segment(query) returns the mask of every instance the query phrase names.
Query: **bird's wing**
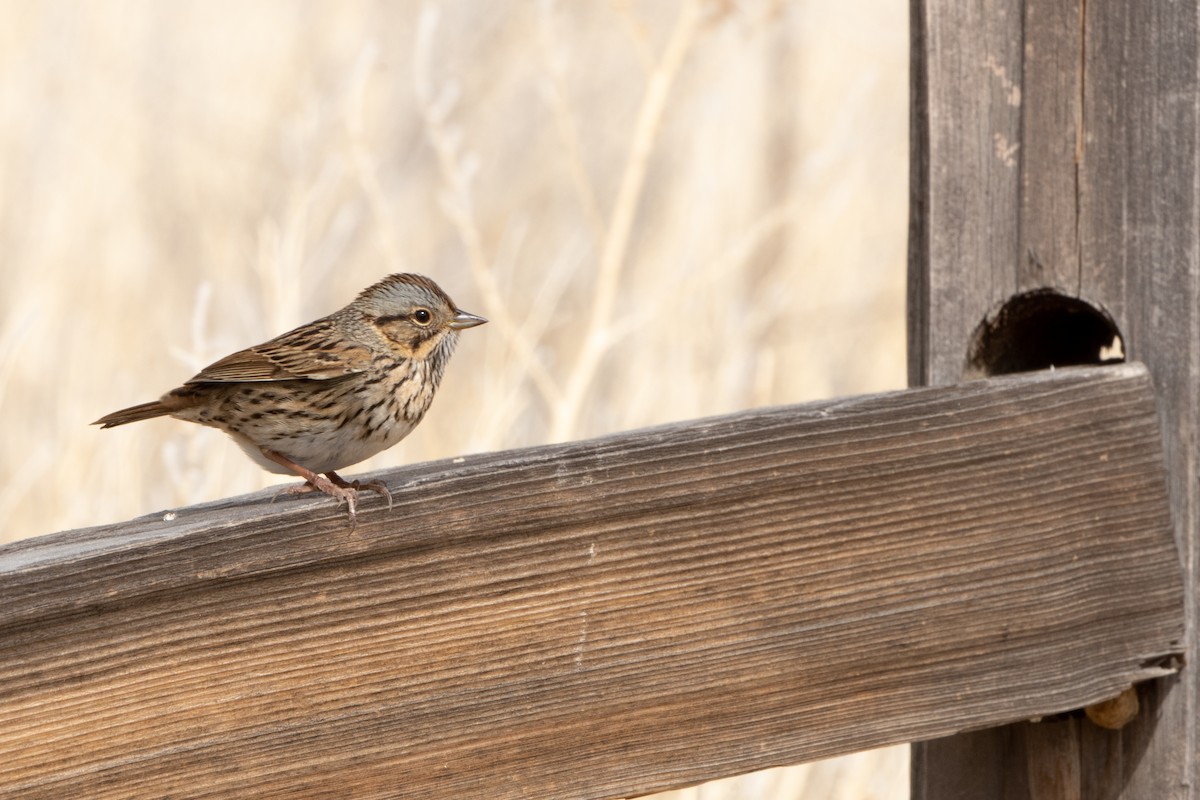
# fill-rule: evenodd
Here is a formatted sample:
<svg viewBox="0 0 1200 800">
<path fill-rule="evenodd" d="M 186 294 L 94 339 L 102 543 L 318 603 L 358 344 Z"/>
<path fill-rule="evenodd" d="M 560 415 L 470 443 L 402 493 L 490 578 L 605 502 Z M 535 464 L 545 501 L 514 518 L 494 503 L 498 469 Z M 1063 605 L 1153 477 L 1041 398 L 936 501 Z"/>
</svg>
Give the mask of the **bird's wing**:
<svg viewBox="0 0 1200 800">
<path fill-rule="evenodd" d="M 348 341 L 329 319 L 322 319 L 291 331 L 264 343 L 234 353 L 207 367 L 186 383 L 190 384 L 220 382 L 251 382 L 304 379 L 329 380 L 364 371 L 370 366 L 371 353 L 365 346 Z"/>
</svg>

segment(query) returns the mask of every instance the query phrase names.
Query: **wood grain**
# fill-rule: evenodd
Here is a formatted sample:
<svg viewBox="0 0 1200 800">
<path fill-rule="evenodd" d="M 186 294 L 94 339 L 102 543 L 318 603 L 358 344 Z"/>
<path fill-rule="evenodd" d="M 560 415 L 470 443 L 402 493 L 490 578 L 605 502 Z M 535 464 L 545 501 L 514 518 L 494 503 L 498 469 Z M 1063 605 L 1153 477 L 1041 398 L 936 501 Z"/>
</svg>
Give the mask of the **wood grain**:
<svg viewBox="0 0 1200 800">
<path fill-rule="evenodd" d="M 909 368 L 911 385 L 950 384 L 960 379 L 970 332 L 985 314 L 1020 290 L 1049 286 L 1103 305 L 1118 322 L 1128 356 L 1147 364 L 1159 396 L 1171 501 L 1185 570 L 1188 625 L 1195 630 L 1200 583 L 1200 271 L 1200 159 L 1196 148 L 1200 121 L 1200 6 L 1157 0 L 1134 4 L 1113 0 L 999 0 L 985 4 L 941 0 L 912 0 L 912 128 Z M 1062 727 L 1097 773 L 1079 772 L 1083 798 L 1200 799 L 1200 674 L 1193 670 L 1141 688 L 1142 712 L 1127 729 L 1097 734 L 1086 726 Z M 1010 783 L 1038 755 L 1010 745 L 1026 735 L 1020 731 L 991 731 L 924 745 L 914 759 L 915 799 L 959 798 L 962 782 L 972 782 L 977 799 L 1030 797 Z M 1190 637 L 1188 661 L 1200 664 L 1200 638 Z M 1008 142 L 1009 159 L 995 147 Z"/>
<path fill-rule="evenodd" d="M 344 512 L 320 497 L 269 501 L 259 494 L 115 525 L 48 536 L 0 548 L 0 793 L 24 798 L 255 797 L 607 798 L 1078 708 L 1170 670 L 1183 633 L 1181 572 L 1169 518 L 1154 394 L 1145 370 L 1136 366 L 1070 370 L 737 414 L 576 443 L 420 465 L 384 474 L 396 498 L 395 510 L 364 502 L 356 530 L 347 530 Z"/>
</svg>

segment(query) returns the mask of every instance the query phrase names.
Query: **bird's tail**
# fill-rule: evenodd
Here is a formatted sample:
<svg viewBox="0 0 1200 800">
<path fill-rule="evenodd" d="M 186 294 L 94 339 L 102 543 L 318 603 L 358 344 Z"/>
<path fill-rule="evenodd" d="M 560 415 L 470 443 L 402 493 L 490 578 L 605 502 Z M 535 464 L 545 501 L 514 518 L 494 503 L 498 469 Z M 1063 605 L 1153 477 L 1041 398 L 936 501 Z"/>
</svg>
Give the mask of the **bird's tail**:
<svg viewBox="0 0 1200 800">
<path fill-rule="evenodd" d="M 103 428 L 108 428 L 138 421 L 159 417 L 169 414 L 170 410 L 160 401 L 152 401 L 117 411 L 106 415 L 92 423 Z"/>
</svg>

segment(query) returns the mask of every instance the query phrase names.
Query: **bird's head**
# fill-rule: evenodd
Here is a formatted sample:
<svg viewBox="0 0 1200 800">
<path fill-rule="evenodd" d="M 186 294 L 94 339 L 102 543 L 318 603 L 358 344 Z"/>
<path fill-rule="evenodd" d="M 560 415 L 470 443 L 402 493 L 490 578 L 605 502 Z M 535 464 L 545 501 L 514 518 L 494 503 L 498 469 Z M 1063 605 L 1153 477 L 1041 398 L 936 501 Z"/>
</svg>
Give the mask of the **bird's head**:
<svg viewBox="0 0 1200 800">
<path fill-rule="evenodd" d="M 358 307 L 368 325 L 374 328 L 388 343 L 405 357 L 423 360 L 452 347 L 460 330 L 484 324 L 487 320 L 482 317 L 459 310 L 449 296 L 429 278 L 419 275 L 407 273 L 391 275 L 363 291 L 353 305 Z"/>
</svg>

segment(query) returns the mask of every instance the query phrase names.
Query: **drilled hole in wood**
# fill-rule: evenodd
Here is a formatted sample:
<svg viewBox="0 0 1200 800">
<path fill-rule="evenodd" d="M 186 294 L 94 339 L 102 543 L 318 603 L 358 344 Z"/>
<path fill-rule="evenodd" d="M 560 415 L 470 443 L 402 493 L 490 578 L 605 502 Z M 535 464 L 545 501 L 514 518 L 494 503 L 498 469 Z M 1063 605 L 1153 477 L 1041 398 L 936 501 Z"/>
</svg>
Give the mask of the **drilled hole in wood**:
<svg viewBox="0 0 1200 800">
<path fill-rule="evenodd" d="M 985 318 L 973 333 L 966 365 L 968 376 L 990 376 L 1077 365 L 1102 365 L 1124 362 L 1125 356 L 1123 339 L 1112 317 L 1102 308 L 1079 298 L 1065 295 L 1051 289 L 1038 289 L 1014 296 Z"/>
</svg>

